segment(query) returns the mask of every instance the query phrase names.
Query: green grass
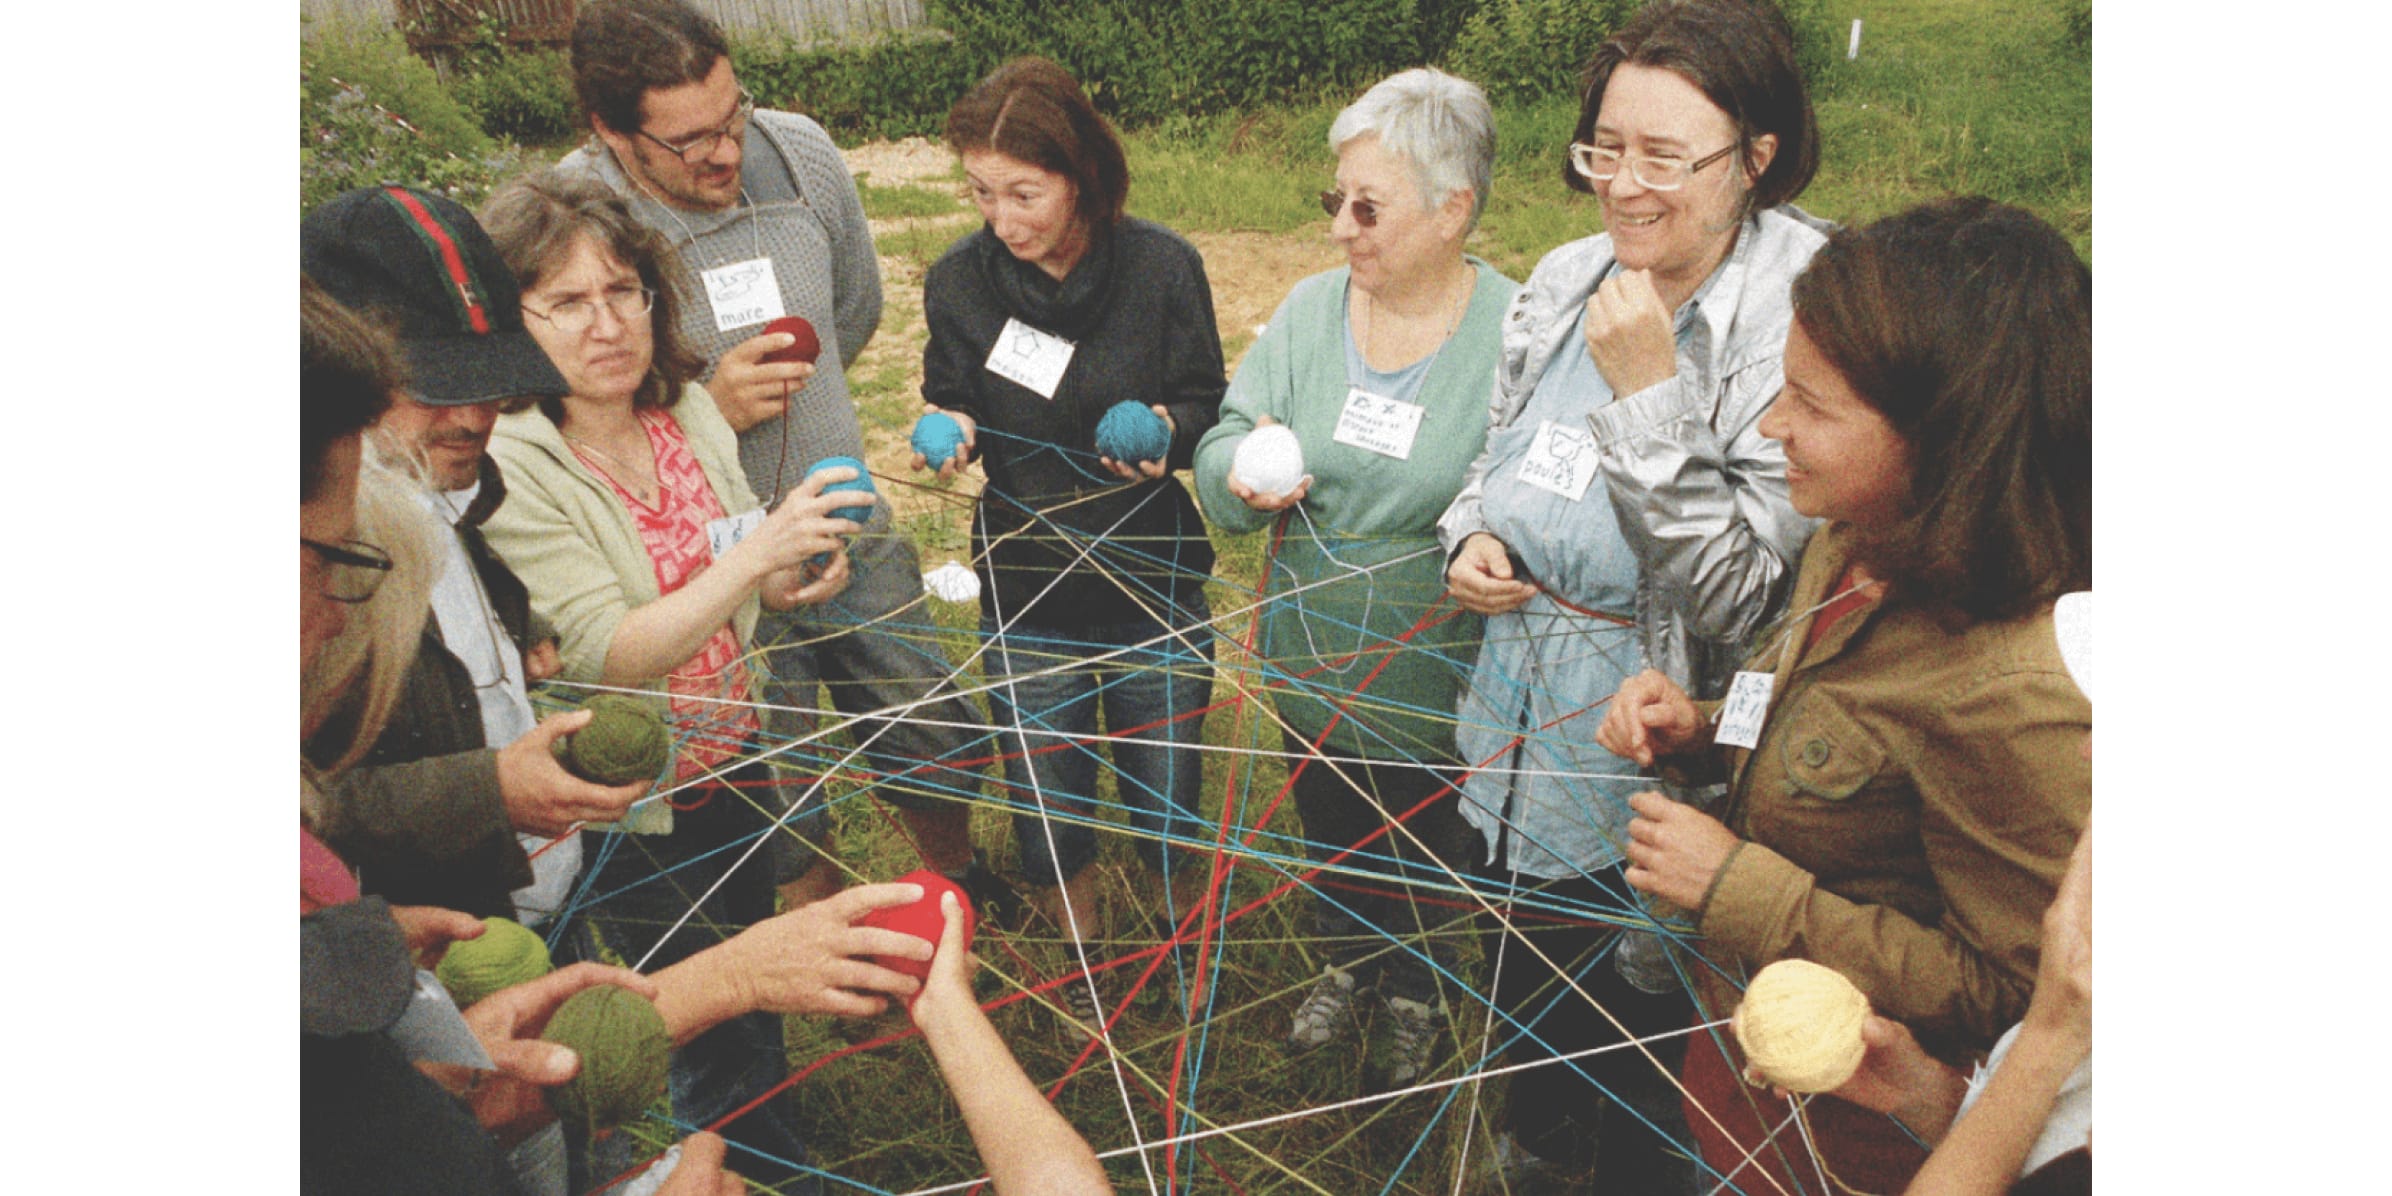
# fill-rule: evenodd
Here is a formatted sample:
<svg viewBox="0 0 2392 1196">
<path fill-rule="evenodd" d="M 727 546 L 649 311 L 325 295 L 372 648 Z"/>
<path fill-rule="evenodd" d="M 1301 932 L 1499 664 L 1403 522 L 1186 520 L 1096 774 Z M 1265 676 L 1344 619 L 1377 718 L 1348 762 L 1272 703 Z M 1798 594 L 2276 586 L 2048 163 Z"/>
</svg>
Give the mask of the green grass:
<svg viewBox="0 0 2392 1196">
<path fill-rule="evenodd" d="M 879 220 L 941 216 L 969 209 L 951 192 L 907 184 L 881 186 L 859 178 L 858 187 L 867 219 Z"/>
</svg>

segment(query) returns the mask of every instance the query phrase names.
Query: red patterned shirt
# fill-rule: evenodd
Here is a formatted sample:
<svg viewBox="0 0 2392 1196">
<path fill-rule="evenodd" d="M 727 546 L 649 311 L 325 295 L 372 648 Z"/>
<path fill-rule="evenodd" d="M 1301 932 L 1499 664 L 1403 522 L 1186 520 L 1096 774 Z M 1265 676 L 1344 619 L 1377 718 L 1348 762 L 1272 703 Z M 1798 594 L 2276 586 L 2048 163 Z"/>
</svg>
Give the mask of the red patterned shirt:
<svg viewBox="0 0 2392 1196">
<path fill-rule="evenodd" d="M 583 458 L 612 487 L 629 510 L 653 564 L 660 595 L 673 593 L 713 563 L 707 525 L 727 514 L 695 458 L 678 423 L 661 409 L 642 407 L 636 414 L 652 447 L 660 489 L 654 508 L 640 501 L 597 462 Z M 761 730 L 758 715 L 750 704 L 754 691 L 741 645 L 731 625 L 725 624 L 708 637 L 699 651 L 666 677 L 670 708 L 682 743 L 675 779 L 683 782 L 752 749 Z"/>
</svg>

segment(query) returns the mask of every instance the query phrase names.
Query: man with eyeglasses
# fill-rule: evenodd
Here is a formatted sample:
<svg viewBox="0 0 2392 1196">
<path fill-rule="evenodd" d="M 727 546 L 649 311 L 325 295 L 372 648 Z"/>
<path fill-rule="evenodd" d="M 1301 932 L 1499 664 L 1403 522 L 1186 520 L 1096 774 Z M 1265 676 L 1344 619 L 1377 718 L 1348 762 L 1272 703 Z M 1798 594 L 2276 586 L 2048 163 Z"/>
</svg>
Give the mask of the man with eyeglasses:
<svg viewBox="0 0 2392 1196">
<path fill-rule="evenodd" d="M 559 908 L 579 867 L 578 822 L 617 820 L 647 784 L 606 788 L 573 777 L 552 756 L 551 743 L 589 720 L 580 712 L 535 721 L 525 686 L 555 670 L 553 634 L 535 625 L 525 589 L 485 545 L 478 527 L 504 498 L 503 479 L 484 451 L 501 401 L 564 394 L 566 382 L 523 328 L 517 284 L 483 231 L 462 207 L 438 195 L 388 186 L 354 190 L 325 202 L 301 221 L 302 270 L 335 301 L 390 324 L 405 357 L 409 380 L 370 432 L 381 458 L 419 471 L 432 512 L 453 531 L 415 659 L 385 732 L 328 795 L 324 837 L 359 870 L 366 890 L 399 904 L 440 906 L 482 916 L 540 917 Z M 354 603 L 369 597 L 389 561 L 370 545 L 326 542 L 303 546 L 318 563 L 329 600 Z M 346 718 L 337 713 L 310 746 L 327 752 L 346 742 Z"/>
<path fill-rule="evenodd" d="M 737 81 L 720 27 L 681 0 L 585 0 L 578 12 L 570 45 L 576 91 L 595 138 L 558 165 L 593 175 L 624 196 L 635 218 L 659 232 L 680 255 L 693 291 L 681 308 L 682 337 L 711 363 L 705 386 L 740 437 L 741 464 L 755 493 L 775 503 L 816 463 L 833 456 L 866 457 L 845 373 L 878 328 L 882 299 L 876 251 L 853 179 L 827 133 L 804 116 L 759 108 Z M 873 791 L 897 806 L 927 865 L 965 883 L 978 903 L 1009 906 L 1010 892 L 972 856 L 966 802 L 980 787 L 979 774 L 937 763 L 980 754 L 982 716 L 966 700 L 931 697 L 952 671 L 943 654 L 906 629 L 927 619 L 901 612 L 922 594 L 921 569 L 913 547 L 893 532 L 886 504 L 878 504 L 850 550 L 854 580 L 835 602 L 790 612 L 767 612 L 756 633 L 769 667 L 767 728 L 776 739 L 799 739 L 811 722 L 795 712 L 821 709 L 816 684 L 827 685 L 832 705 L 852 718 L 872 772 L 896 780 Z M 774 836 L 776 879 L 791 904 L 817 898 L 838 887 L 837 869 L 820 864 L 798 835 Z M 763 330 L 767 321 L 786 314 L 812 323 L 825 352 L 813 364 L 764 360 L 796 338 Z M 782 800 L 819 811 L 822 799 L 792 782 Z M 804 838 L 828 842 L 819 819 L 797 826 Z M 789 756 L 782 763 L 810 772 L 812 762 Z"/>
</svg>

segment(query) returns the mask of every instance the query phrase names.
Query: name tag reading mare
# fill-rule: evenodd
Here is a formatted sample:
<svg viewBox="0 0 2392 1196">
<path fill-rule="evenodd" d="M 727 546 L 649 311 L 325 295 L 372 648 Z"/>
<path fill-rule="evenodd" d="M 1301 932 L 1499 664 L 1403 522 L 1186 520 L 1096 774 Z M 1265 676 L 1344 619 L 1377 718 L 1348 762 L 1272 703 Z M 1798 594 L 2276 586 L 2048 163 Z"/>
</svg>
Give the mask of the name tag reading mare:
<svg viewBox="0 0 2392 1196">
<path fill-rule="evenodd" d="M 1518 480 L 1574 502 L 1581 500 L 1596 472 L 1597 459 L 1595 442 L 1591 432 L 1575 429 L 1551 420 L 1542 421 L 1518 472 Z"/>
<path fill-rule="evenodd" d="M 703 271 L 702 279 L 718 331 L 725 332 L 775 319 L 785 315 L 772 259 L 759 257 Z"/>
<path fill-rule="evenodd" d="M 988 370 L 1035 392 L 1050 401 L 1077 348 L 1073 342 L 1010 318 L 984 364 Z"/>
<path fill-rule="evenodd" d="M 1357 387 L 1351 387 L 1333 434 L 1333 440 L 1399 460 L 1407 460 L 1425 411 L 1422 406 L 1374 394 Z"/>
<path fill-rule="evenodd" d="M 729 516 L 709 521 L 707 531 L 713 558 L 719 560 L 762 523 L 768 512 L 760 508 L 739 515 Z"/>
</svg>

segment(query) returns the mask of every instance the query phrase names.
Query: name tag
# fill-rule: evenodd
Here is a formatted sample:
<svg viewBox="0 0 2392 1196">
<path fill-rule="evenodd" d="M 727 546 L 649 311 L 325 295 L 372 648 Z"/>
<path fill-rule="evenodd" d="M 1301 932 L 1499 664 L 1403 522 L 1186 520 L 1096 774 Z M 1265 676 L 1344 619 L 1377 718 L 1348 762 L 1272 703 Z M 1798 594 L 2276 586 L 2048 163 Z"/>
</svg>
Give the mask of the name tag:
<svg viewBox="0 0 2392 1196">
<path fill-rule="evenodd" d="M 725 332 L 775 319 L 785 315 L 773 263 L 769 258 L 759 257 L 703 271 L 702 279 L 718 331 Z"/>
<path fill-rule="evenodd" d="M 1774 678 L 1771 674 L 1740 670 L 1735 676 L 1729 692 L 1721 708 L 1714 743 L 1748 749 L 1755 749 L 1773 690 Z"/>
<path fill-rule="evenodd" d="M 763 522 L 767 511 L 759 508 L 739 515 L 728 516 L 710 521 L 706 527 L 713 559 L 719 560 Z"/>
<path fill-rule="evenodd" d="M 984 364 L 989 371 L 1034 391 L 1043 398 L 1051 400 L 1077 348 L 1073 342 L 1010 318 Z"/>
<path fill-rule="evenodd" d="M 1352 386 L 1333 434 L 1333 440 L 1398 460 L 1407 460 L 1425 411 L 1422 406 L 1374 394 Z"/>
<path fill-rule="evenodd" d="M 1596 472 L 1596 446 L 1591 432 L 1577 430 L 1550 420 L 1542 421 L 1517 475 L 1520 481 L 1555 494 L 1573 502 L 1581 501 Z"/>
</svg>

